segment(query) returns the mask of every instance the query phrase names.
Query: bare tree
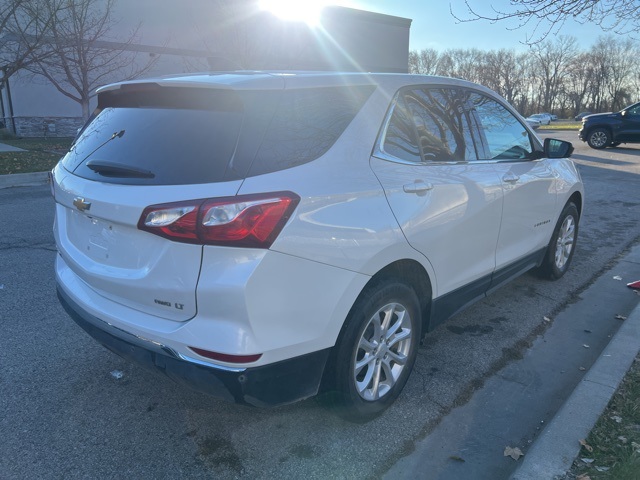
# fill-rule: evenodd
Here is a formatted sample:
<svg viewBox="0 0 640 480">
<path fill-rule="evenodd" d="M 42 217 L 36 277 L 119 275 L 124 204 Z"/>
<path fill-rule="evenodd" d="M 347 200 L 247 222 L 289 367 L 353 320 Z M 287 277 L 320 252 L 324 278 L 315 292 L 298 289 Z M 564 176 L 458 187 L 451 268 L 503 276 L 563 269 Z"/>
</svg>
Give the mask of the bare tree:
<svg viewBox="0 0 640 480">
<path fill-rule="evenodd" d="M 574 116 L 584 109 L 589 91 L 594 75 L 594 67 L 591 61 L 591 57 L 587 52 L 582 52 L 572 58 L 567 68 L 567 80 L 565 87 L 564 94 L 571 106 L 571 116 Z"/>
<path fill-rule="evenodd" d="M 460 78 L 476 82 L 481 82 L 481 67 L 483 63 L 483 52 L 477 49 L 448 49 L 441 55 L 437 70 L 437 74 L 451 77 Z"/>
<path fill-rule="evenodd" d="M 128 35 L 115 41 L 117 20 L 113 18 L 113 8 L 116 0 L 38 0 L 39 8 L 45 12 L 45 17 L 51 19 L 45 35 L 25 68 L 34 74 L 46 78 L 61 93 L 81 105 L 83 118 L 88 119 L 90 111 L 90 100 L 95 94 L 96 88 L 110 82 L 135 78 L 148 71 L 159 57 L 148 56 L 139 63 L 135 46 L 139 38 L 138 32 L 139 26 Z"/>
<path fill-rule="evenodd" d="M 21 19 L 20 12 L 26 0 L 8 0 L 0 2 L 0 60 L 2 64 L 3 78 L 8 77 L 18 69 L 23 63 L 28 52 L 24 47 L 20 45 L 19 38 L 15 33 L 15 24 Z"/>
<path fill-rule="evenodd" d="M 424 74 L 433 75 L 438 72 L 438 65 L 440 58 L 438 51 L 432 48 L 430 48 L 417 51 L 410 51 L 409 56 L 409 72 L 416 74 Z"/>
<path fill-rule="evenodd" d="M 528 105 L 528 100 L 527 92 L 528 90 L 528 81 L 531 77 L 530 73 L 531 65 L 528 55 L 518 54 L 513 50 L 502 49 L 497 51 L 491 51 L 486 54 L 484 64 L 485 75 L 482 83 L 493 89 L 500 94 L 512 105 Z"/>
<path fill-rule="evenodd" d="M 633 55 L 634 49 L 634 43 L 629 39 L 619 39 L 612 37 L 606 37 L 599 39 L 598 44 L 602 50 L 607 63 L 607 79 L 606 86 L 611 110 L 616 111 L 621 109 L 631 101 L 629 92 L 635 65 L 637 64 L 637 57 Z"/>
<path fill-rule="evenodd" d="M 574 37 L 560 36 L 556 42 L 547 41 L 537 44 L 533 47 L 533 52 L 535 60 L 535 69 L 539 83 L 540 106 L 543 111 L 550 111 L 554 105 L 555 101 L 561 90 L 564 81 L 568 74 L 568 66 L 573 58 L 577 55 L 577 43 Z"/>
<path fill-rule="evenodd" d="M 480 0 L 465 0 L 467 11 L 466 19 L 451 10 L 452 15 L 459 21 L 464 22 L 480 20 L 486 20 L 492 22 L 507 20 L 513 20 L 517 22 L 517 27 L 533 27 L 532 33 L 528 38 L 527 43 L 536 43 L 544 39 L 552 32 L 558 32 L 564 23 L 570 19 L 574 19 L 581 23 L 592 23 L 600 26 L 603 30 L 623 34 L 640 32 L 640 2 L 636 0 L 509 0 L 511 9 L 504 11 L 492 8 L 490 13 L 481 13 L 471 5 Z"/>
<path fill-rule="evenodd" d="M 35 60 L 42 57 L 45 53 L 40 50 L 43 40 L 52 22 L 52 16 L 58 7 L 53 4 L 51 9 L 41 9 L 42 0 L 0 0 L 0 66 L 3 74 L 0 83 Z"/>
</svg>

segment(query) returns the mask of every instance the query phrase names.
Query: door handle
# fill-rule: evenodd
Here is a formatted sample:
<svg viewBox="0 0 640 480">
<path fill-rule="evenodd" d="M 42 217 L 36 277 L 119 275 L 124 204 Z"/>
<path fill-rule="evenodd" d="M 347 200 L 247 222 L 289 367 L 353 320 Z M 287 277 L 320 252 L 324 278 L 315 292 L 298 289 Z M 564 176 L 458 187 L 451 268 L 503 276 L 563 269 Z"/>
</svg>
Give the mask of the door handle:
<svg viewBox="0 0 640 480">
<path fill-rule="evenodd" d="M 431 183 L 426 183 L 422 181 L 416 181 L 415 183 L 409 184 L 405 184 L 403 187 L 404 192 L 409 193 L 415 193 L 417 194 L 426 192 L 434 188 Z"/>
<path fill-rule="evenodd" d="M 520 177 L 512 173 L 506 173 L 502 178 L 503 181 L 509 183 L 513 183 L 517 182 L 520 178 Z"/>
</svg>

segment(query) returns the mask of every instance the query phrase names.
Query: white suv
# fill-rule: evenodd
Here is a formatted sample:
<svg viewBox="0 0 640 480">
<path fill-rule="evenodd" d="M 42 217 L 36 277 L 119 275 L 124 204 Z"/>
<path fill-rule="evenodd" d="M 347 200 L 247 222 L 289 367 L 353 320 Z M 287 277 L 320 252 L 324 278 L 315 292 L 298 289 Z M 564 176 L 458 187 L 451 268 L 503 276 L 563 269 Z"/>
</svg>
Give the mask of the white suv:
<svg viewBox="0 0 640 480">
<path fill-rule="evenodd" d="M 120 356 L 161 370 L 174 379 L 235 402 L 261 406 L 285 404 L 328 391 L 344 415 L 362 422 L 379 414 L 400 394 L 414 363 L 421 336 L 447 318 L 534 266 L 550 279 L 564 275 L 573 255 L 583 203 L 583 185 L 570 156 L 572 144 L 556 140 L 540 141 L 523 120 L 503 99 L 484 87 L 455 79 L 395 74 L 281 73 L 237 73 L 173 77 L 116 84 L 99 89 L 98 107 L 69 152 L 51 173 L 56 206 L 57 278 L 59 298 L 71 316 L 91 335 Z"/>
</svg>

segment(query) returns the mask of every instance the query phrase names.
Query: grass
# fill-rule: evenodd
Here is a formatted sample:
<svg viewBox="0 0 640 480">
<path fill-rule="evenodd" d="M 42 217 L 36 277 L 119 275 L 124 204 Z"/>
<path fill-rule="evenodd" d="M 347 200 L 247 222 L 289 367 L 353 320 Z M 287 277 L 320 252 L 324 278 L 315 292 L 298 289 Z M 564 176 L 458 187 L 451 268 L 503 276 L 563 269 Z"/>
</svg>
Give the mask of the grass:
<svg viewBox="0 0 640 480">
<path fill-rule="evenodd" d="M 22 173 L 50 171 L 71 146 L 72 138 L 0 138 L 0 143 L 2 143 L 27 150 L 23 152 L 0 152 L 0 175 Z"/>
<path fill-rule="evenodd" d="M 572 478 L 587 480 L 607 479 L 624 480 L 640 480 L 640 354 L 635 360 L 625 378 L 602 415 L 585 441 L 587 446 L 583 445 L 570 473 Z"/>
<path fill-rule="evenodd" d="M 544 125 L 539 127 L 538 130 L 573 130 L 578 131 L 583 123 L 570 120 L 559 120 L 553 122 L 549 125 Z"/>
</svg>

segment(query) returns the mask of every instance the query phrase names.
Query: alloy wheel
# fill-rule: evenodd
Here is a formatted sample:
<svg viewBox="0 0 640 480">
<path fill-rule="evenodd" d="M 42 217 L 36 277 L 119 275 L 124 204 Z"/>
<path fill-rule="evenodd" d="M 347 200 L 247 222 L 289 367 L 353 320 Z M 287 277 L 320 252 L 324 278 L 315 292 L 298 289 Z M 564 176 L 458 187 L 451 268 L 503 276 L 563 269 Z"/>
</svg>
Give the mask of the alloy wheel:
<svg viewBox="0 0 640 480">
<path fill-rule="evenodd" d="M 575 236 L 575 222 L 573 217 L 569 215 L 564 220 L 557 237 L 555 256 L 555 264 L 558 269 L 562 270 L 566 264 L 570 257 L 571 252 L 573 248 Z"/>
<path fill-rule="evenodd" d="M 410 314 L 404 306 L 398 303 L 390 303 L 379 309 L 369 320 L 362 333 L 356 349 L 353 376 L 357 392 L 365 401 L 376 401 L 391 391 L 406 366 L 411 347 L 412 332 Z"/>
<path fill-rule="evenodd" d="M 591 145 L 596 148 L 600 148 L 606 145 L 608 141 L 608 136 L 605 131 L 599 130 L 592 133 L 590 140 Z"/>
</svg>

